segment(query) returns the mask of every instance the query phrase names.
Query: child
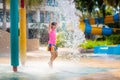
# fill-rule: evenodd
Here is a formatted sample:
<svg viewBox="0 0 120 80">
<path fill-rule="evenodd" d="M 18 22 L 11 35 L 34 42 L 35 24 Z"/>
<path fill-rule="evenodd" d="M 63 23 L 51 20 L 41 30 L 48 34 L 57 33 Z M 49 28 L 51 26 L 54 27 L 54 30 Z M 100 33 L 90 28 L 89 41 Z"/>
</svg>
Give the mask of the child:
<svg viewBox="0 0 120 80">
<path fill-rule="evenodd" d="M 48 63 L 51 68 L 52 68 L 53 64 L 53 62 L 56 58 L 58 55 L 56 43 L 56 33 L 57 23 L 55 22 L 53 22 L 49 25 L 48 30 L 49 36 L 48 47 L 48 51 L 50 51 L 51 55 L 51 57 L 49 63 Z"/>
</svg>

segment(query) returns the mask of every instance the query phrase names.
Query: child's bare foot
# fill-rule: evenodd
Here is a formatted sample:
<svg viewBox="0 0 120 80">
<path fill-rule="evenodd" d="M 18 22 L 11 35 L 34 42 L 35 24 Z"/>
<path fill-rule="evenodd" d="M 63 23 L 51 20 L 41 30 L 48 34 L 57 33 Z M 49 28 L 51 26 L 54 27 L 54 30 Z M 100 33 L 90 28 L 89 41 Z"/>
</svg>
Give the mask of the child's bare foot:
<svg viewBox="0 0 120 80">
<path fill-rule="evenodd" d="M 48 63 L 50 68 L 54 67 L 53 66 L 53 63 L 51 62 Z"/>
</svg>

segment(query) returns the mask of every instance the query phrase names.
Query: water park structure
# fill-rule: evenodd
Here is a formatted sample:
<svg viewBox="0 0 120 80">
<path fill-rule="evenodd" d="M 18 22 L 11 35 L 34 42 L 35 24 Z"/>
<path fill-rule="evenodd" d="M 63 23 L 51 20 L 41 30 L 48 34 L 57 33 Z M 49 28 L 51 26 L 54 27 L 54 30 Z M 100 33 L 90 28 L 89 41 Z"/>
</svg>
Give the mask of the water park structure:
<svg viewBox="0 0 120 80">
<path fill-rule="evenodd" d="M 109 36 L 110 35 L 117 32 L 120 32 L 120 28 L 115 28 L 105 27 L 106 25 L 104 24 L 118 22 L 120 20 L 119 13 L 117 13 L 113 16 L 107 16 L 104 18 L 97 18 L 85 19 L 80 21 L 80 27 L 82 30 L 83 31 L 88 34 L 103 35 Z M 119 50 L 120 48 L 120 46 L 119 45 L 116 45 L 112 46 L 95 46 L 94 49 L 94 53 L 97 54 L 120 54 Z M 100 25 L 101 24 L 103 25 Z"/>
<path fill-rule="evenodd" d="M 118 31 L 120 31 L 120 29 L 118 28 L 112 28 L 106 27 L 106 25 L 104 24 L 111 23 L 118 22 L 120 18 L 119 15 L 119 13 L 117 13 L 113 16 L 106 16 L 104 19 L 103 17 L 99 18 L 93 18 L 87 19 L 87 18 L 83 20 L 80 20 L 80 27 L 82 30 L 83 31 L 88 34 L 102 35 L 110 35 Z"/>
<path fill-rule="evenodd" d="M 10 33 L 10 41 L 11 45 L 10 43 L 11 51 L 11 64 L 13 67 L 13 71 L 17 72 L 15 71 L 17 71 L 17 67 L 19 64 L 19 43 L 18 30 L 18 23 L 19 19 L 18 14 L 19 10 L 18 9 L 18 0 L 10 0 L 10 18 L 11 16 L 10 24 L 11 28 Z"/>
</svg>

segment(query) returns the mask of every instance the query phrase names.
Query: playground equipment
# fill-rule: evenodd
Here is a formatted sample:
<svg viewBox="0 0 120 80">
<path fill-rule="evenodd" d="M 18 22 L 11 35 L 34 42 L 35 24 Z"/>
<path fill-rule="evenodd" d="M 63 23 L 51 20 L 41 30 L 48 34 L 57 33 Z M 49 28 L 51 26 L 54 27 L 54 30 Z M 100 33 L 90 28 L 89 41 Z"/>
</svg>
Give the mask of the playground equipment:
<svg viewBox="0 0 120 80">
<path fill-rule="evenodd" d="M 119 20 L 119 14 L 115 14 L 114 16 L 107 16 L 104 18 L 97 18 L 85 19 L 80 21 L 80 27 L 82 30 L 83 31 L 86 33 L 90 34 L 103 35 L 111 35 L 112 33 L 118 31 L 116 30 L 120 30 L 120 29 L 114 28 L 108 28 L 103 25 L 100 27 L 99 28 L 98 24 L 102 24 L 111 23 L 118 22 Z M 97 25 L 92 25 L 95 24 Z"/>
<path fill-rule="evenodd" d="M 111 35 L 113 32 L 120 31 L 120 29 L 114 28 L 110 28 L 103 26 L 105 25 L 99 26 L 98 24 L 104 24 L 118 22 L 120 18 L 119 19 L 119 14 L 115 14 L 114 16 L 107 16 L 104 18 L 94 18 L 96 19 L 93 18 L 89 19 L 85 19 L 81 21 L 80 22 L 80 27 L 82 30 L 83 31 L 88 34 L 105 35 Z M 97 54 L 120 54 L 119 49 L 120 49 L 120 45 L 116 45 L 118 46 L 95 46 L 94 49 L 94 53 Z M 93 25 L 93 24 L 97 24 L 97 25 Z"/>
<path fill-rule="evenodd" d="M 11 21 L 10 24 L 10 35 L 11 49 L 11 64 L 13 67 L 13 71 L 16 72 L 17 70 L 17 66 L 19 66 L 19 39 L 18 34 L 19 36 L 18 31 L 18 24 L 19 20 L 18 11 L 19 13 L 18 6 L 18 0 L 10 0 L 10 18 L 11 16 L 10 21 Z M 21 62 L 24 66 L 26 58 L 26 12 L 24 6 L 24 0 L 21 0 L 21 4 L 20 15 L 21 16 L 20 19 L 20 56 Z"/>
<path fill-rule="evenodd" d="M 19 38 L 20 42 L 20 60 L 23 66 L 24 64 L 25 66 L 26 58 L 26 11 L 24 3 L 24 0 L 21 0 L 21 4 L 20 15 L 20 40 Z"/>
<path fill-rule="evenodd" d="M 116 55 L 120 55 L 120 50 L 119 52 L 120 48 L 120 45 L 115 45 L 117 46 L 95 46 L 94 49 L 94 53 L 97 54 L 109 54 Z"/>
<path fill-rule="evenodd" d="M 11 64 L 13 67 L 13 71 L 17 72 L 15 71 L 17 71 L 17 67 L 19 64 L 19 48 L 18 44 L 19 46 L 18 40 L 19 42 L 18 35 L 18 0 L 10 0 L 10 18 L 11 16 L 10 21 L 10 28 L 11 26 L 10 31 L 10 41 L 11 45 L 10 43 L 11 47 L 10 45 L 11 49 Z"/>
</svg>

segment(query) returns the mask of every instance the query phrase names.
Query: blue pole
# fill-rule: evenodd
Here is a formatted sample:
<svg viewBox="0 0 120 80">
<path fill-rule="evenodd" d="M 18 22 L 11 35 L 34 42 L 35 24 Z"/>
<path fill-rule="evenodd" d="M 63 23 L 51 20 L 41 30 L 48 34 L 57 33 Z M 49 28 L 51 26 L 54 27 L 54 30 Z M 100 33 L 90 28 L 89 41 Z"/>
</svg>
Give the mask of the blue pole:
<svg viewBox="0 0 120 80">
<path fill-rule="evenodd" d="M 19 47 L 18 43 L 19 45 L 18 41 L 19 43 L 18 39 L 19 41 L 18 36 L 18 0 L 10 0 L 10 44 L 11 58 L 11 64 L 13 67 L 13 71 L 16 72 L 17 71 L 17 67 L 19 64 L 19 48 L 18 45 Z"/>
</svg>

